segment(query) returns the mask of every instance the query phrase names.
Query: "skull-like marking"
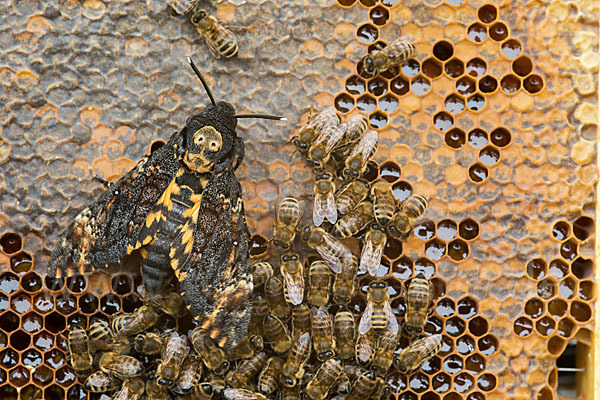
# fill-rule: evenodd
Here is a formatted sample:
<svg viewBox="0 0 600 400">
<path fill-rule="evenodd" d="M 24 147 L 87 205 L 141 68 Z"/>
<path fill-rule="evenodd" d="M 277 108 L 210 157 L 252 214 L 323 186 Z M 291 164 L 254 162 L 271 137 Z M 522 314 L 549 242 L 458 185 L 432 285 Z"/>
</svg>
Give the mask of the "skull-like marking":
<svg viewBox="0 0 600 400">
<path fill-rule="evenodd" d="M 189 169 L 197 173 L 201 173 L 208 172 L 213 170 L 217 154 L 222 147 L 223 143 L 222 136 L 213 126 L 205 126 L 194 132 L 192 143 L 183 156 L 183 160 Z"/>
</svg>

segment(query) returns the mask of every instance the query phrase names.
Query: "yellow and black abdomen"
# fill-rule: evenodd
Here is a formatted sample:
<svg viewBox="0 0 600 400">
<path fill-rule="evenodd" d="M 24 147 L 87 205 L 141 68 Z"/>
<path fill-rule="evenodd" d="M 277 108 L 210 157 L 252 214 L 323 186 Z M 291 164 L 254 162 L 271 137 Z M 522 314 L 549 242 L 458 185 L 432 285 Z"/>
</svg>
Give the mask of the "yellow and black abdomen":
<svg viewBox="0 0 600 400">
<path fill-rule="evenodd" d="M 220 54 L 224 57 L 229 58 L 236 56 L 238 52 L 238 46 L 237 41 L 231 38 L 229 32 L 217 24 L 213 24 L 212 28 L 207 32 L 207 36 L 214 42 L 218 49 Z"/>
</svg>

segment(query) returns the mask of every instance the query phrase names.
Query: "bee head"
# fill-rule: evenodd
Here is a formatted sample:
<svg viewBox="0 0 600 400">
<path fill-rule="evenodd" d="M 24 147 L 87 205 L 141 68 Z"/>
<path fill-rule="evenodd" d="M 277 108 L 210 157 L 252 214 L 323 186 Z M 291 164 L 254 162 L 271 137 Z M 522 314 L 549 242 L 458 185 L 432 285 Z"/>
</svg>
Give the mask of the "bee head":
<svg viewBox="0 0 600 400">
<path fill-rule="evenodd" d="M 406 325 L 405 328 L 406 332 L 410 335 L 415 335 L 419 334 L 424 330 L 421 328 L 417 327 L 413 327 Z"/>
<path fill-rule="evenodd" d="M 158 377 L 156 382 L 159 387 L 168 387 L 172 386 L 174 382 L 171 380 Z"/>
<path fill-rule="evenodd" d="M 344 171 L 343 169 L 342 174 L 343 178 L 348 180 L 351 179 L 358 179 L 360 176 L 360 174 L 358 170 L 356 169 L 344 168 Z"/>
<path fill-rule="evenodd" d="M 322 353 L 319 353 L 317 357 L 319 361 L 324 362 L 333 357 L 334 355 L 333 351 L 329 350 Z"/>
<path fill-rule="evenodd" d="M 295 386 L 297 382 L 295 378 L 284 377 L 284 385 L 291 388 Z"/>
<path fill-rule="evenodd" d="M 249 342 L 252 347 L 255 351 L 262 351 L 264 347 L 264 343 L 262 337 L 257 335 L 253 335 L 255 336 L 250 337 Z"/>
<path fill-rule="evenodd" d="M 372 74 L 375 72 L 375 67 L 372 56 L 370 54 L 366 56 L 365 56 L 362 64 L 363 68 L 367 73 Z"/>
<path fill-rule="evenodd" d="M 213 394 L 213 387 L 211 384 L 207 383 L 200 383 L 195 390 L 201 393 L 201 396 L 198 396 L 204 398 L 202 397 L 210 398 Z"/>
<path fill-rule="evenodd" d="M 350 298 L 346 296 L 333 295 L 333 299 L 336 304 L 347 304 L 350 300 Z"/>
<path fill-rule="evenodd" d="M 191 18 L 191 22 L 195 25 L 199 24 L 203 20 L 207 17 L 208 14 L 207 14 L 205 10 L 201 9 L 202 10 L 198 10 Z"/>
</svg>

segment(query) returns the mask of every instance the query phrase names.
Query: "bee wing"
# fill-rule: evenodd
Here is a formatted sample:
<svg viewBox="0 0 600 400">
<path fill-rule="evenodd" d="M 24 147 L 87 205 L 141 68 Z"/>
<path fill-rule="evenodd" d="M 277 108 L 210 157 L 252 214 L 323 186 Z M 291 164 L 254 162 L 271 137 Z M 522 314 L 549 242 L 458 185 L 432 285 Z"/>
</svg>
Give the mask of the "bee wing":
<svg viewBox="0 0 600 400">
<path fill-rule="evenodd" d="M 304 295 L 304 283 L 302 278 L 297 279 L 290 274 L 286 271 L 283 271 L 284 282 L 285 286 L 288 296 L 289 301 L 294 305 L 298 305 L 302 303 Z"/>
<path fill-rule="evenodd" d="M 362 335 L 366 334 L 372 327 L 372 323 L 373 305 L 372 301 L 368 301 L 364 312 L 363 313 L 359 322 L 359 333 Z"/>
<path fill-rule="evenodd" d="M 385 244 L 386 243 L 382 243 L 373 248 L 372 240 L 367 240 L 365 245 L 361 254 L 361 263 L 359 268 L 362 270 L 366 269 L 370 275 L 375 275 L 380 264 Z"/>
<path fill-rule="evenodd" d="M 384 307 L 384 312 L 388 320 L 388 322 L 387 329 L 394 334 L 397 334 L 399 330 L 399 325 L 396 317 L 394 314 L 390 304 L 389 300 L 385 302 Z"/>
<path fill-rule="evenodd" d="M 329 266 L 332 271 L 339 274 L 342 270 L 342 267 L 340 259 L 334 255 L 329 251 L 321 247 L 317 247 L 317 251 L 321 256 L 323 259 Z"/>
<path fill-rule="evenodd" d="M 324 216 L 323 211 L 321 207 L 321 203 L 320 199 L 318 195 L 315 195 L 313 207 L 313 222 L 315 226 L 320 226 L 324 220 Z"/>
<path fill-rule="evenodd" d="M 162 351 L 162 362 L 165 363 L 167 362 L 173 357 L 174 353 L 174 347 L 172 343 L 172 342 L 176 341 L 178 336 L 177 332 L 173 332 L 169 337 L 166 344 L 163 348 Z"/>
<path fill-rule="evenodd" d="M 169 0 L 169 4 L 176 13 L 180 15 L 186 14 L 194 6 L 197 1 L 198 0 Z"/>
<path fill-rule="evenodd" d="M 217 59 L 221 58 L 221 54 L 219 49 L 215 41 L 214 41 L 206 34 L 203 31 L 199 30 L 198 31 L 204 38 L 213 56 Z"/>
<path fill-rule="evenodd" d="M 326 153 L 327 154 L 328 154 L 335 148 L 339 145 L 341 140 L 346 132 L 347 126 L 346 124 L 343 124 L 334 129 L 334 133 L 330 136 L 326 143 L 325 149 Z"/>
<path fill-rule="evenodd" d="M 334 194 L 333 192 L 329 192 L 326 198 L 325 204 L 324 207 L 324 212 L 325 216 L 330 223 L 335 224 L 337 220 L 337 208 L 335 202 Z"/>
</svg>

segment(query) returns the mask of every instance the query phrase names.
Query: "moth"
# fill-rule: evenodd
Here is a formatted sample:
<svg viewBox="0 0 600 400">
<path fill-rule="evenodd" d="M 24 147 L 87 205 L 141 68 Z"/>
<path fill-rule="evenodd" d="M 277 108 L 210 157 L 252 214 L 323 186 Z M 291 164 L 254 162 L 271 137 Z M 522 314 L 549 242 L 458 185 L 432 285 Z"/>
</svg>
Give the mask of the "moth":
<svg viewBox="0 0 600 400">
<path fill-rule="evenodd" d="M 107 189 L 96 201 L 79 213 L 50 256 L 49 275 L 70 276 L 77 273 L 84 274 L 117 262 L 130 253 L 139 252 L 144 289 L 151 296 L 161 296 L 172 279 L 177 278 L 184 302 L 204 330 L 221 346 L 227 349 L 235 347 L 246 334 L 251 313 L 253 284 L 249 260 L 248 231 L 245 220 L 241 186 L 234 174 L 244 157 L 244 142 L 236 133 L 237 120 L 241 118 L 259 118 L 285 120 L 281 117 L 259 114 L 235 114 L 234 106 L 225 101 L 216 102 L 204 78 L 189 56 L 188 62 L 202 83 L 211 102 L 199 113 L 188 118 L 184 127 L 172 135 L 166 144 L 140 160 L 134 168 Z"/>
</svg>

